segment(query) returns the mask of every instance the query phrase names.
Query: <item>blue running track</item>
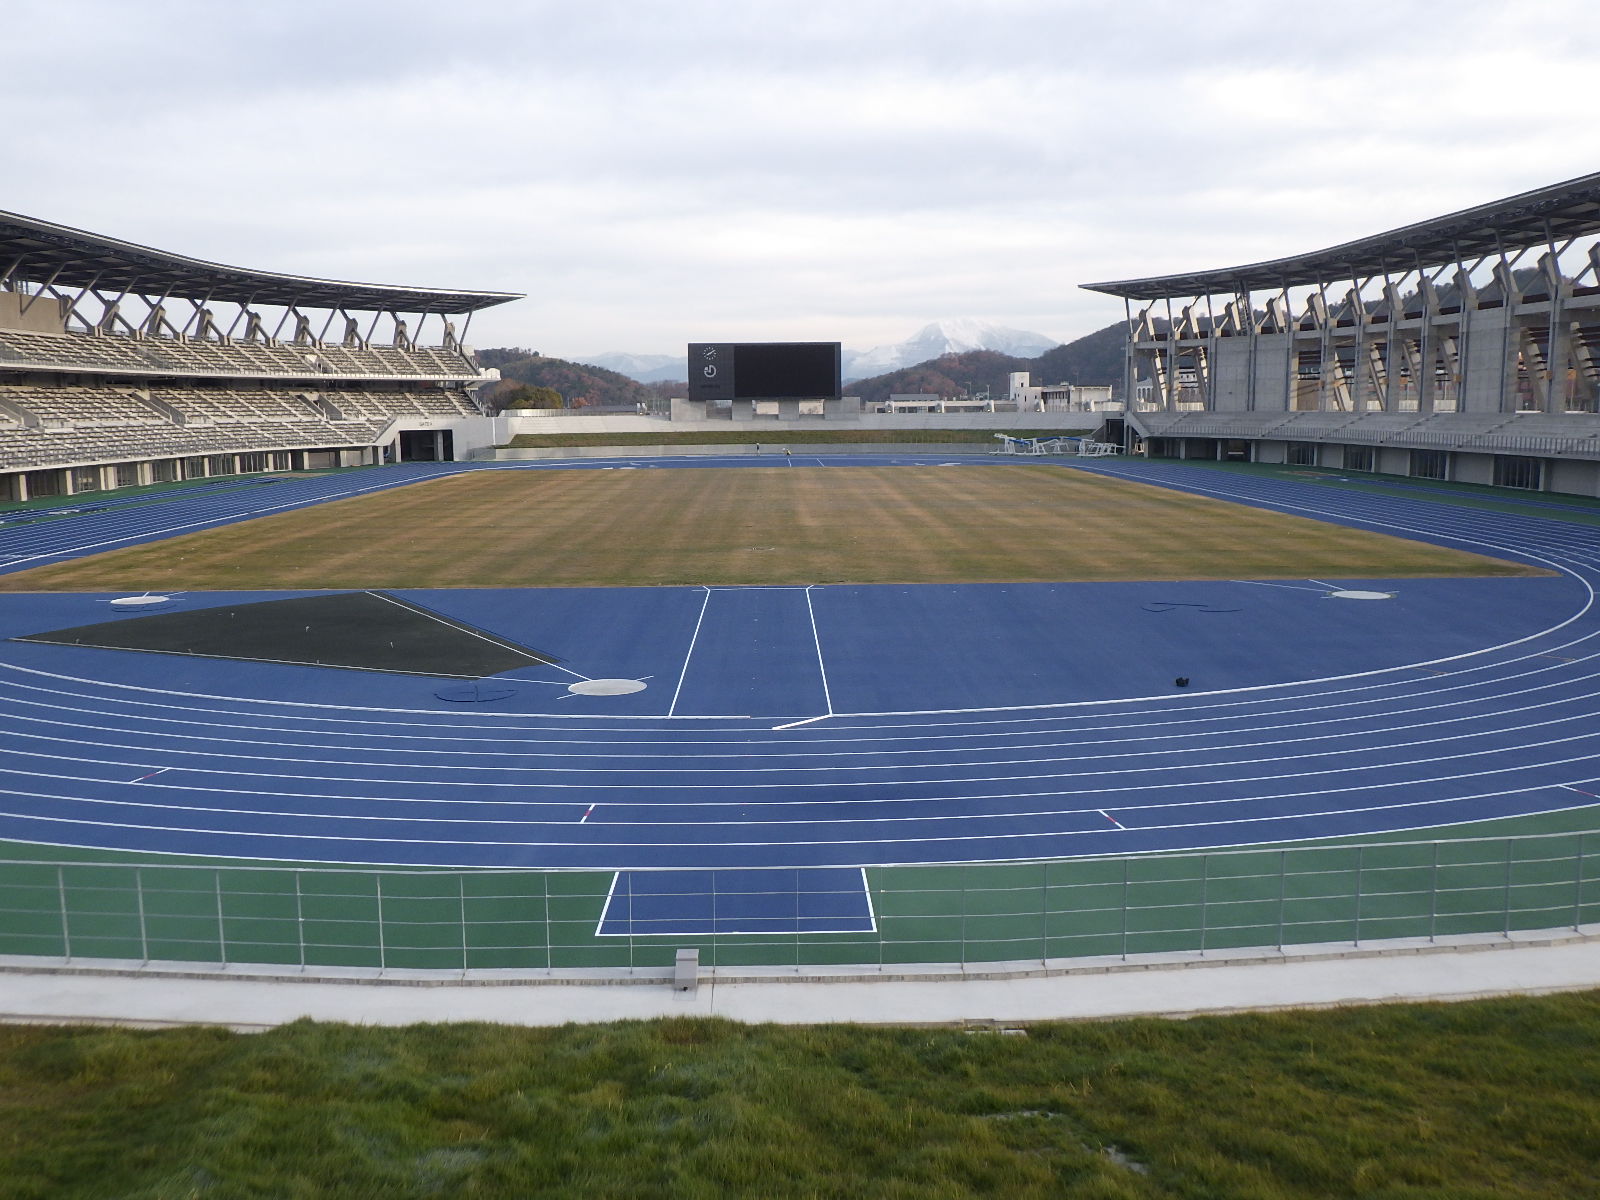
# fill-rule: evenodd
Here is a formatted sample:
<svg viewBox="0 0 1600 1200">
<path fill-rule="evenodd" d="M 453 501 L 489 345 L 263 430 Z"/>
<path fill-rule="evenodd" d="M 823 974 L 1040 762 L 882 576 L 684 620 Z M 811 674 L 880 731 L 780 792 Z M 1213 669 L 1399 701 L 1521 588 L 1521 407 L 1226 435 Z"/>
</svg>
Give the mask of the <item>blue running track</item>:
<svg viewBox="0 0 1600 1200">
<path fill-rule="evenodd" d="M 482 705 L 441 700 L 438 679 L 0 641 L 0 839 L 41 844 L 302 862 L 618 870 L 605 932 L 622 932 L 689 901 L 655 896 L 638 912 L 628 898 L 650 892 L 639 872 L 833 868 L 793 887 L 794 920 L 822 930 L 870 920 L 849 897 L 862 866 L 1114 855 L 1363 834 L 1592 805 L 1600 792 L 1600 623 L 1594 602 L 1600 528 L 1446 505 L 1409 491 L 1375 492 L 1165 464 L 1098 460 L 1079 469 L 1535 563 L 1560 572 L 1549 578 L 770 588 L 595 589 L 400 593 L 440 614 L 561 657 L 494 678 L 510 695 Z M 772 464 L 745 457 L 514 465 L 419 465 L 192 493 L 0 527 L 0 570 L 15 570 L 468 469 L 698 469 Z M 112 619 L 107 596 L 0 596 L 0 634 L 7 638 Z M 643 683 L 627 694 L 578 695 L 570 686 L 600 679 Z M 761 916 L 724 912 L 671 916 L 707 929 Z M 794 459 L 796 467 L 921 461 L 854 456 Z M 238 602 L 239 596 L 180 593 L 167 608 Z M 1350 588 L 1388 598 L 1336 598 Z M 742 876 L 722 891 L 750 893 Z"/>
</svg>

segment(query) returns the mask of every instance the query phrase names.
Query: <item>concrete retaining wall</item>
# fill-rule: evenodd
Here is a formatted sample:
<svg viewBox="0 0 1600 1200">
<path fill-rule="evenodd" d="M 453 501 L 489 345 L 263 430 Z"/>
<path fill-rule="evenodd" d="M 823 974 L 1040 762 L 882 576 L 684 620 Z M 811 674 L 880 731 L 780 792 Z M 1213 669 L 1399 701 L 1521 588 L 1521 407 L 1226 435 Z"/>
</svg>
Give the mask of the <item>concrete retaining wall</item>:
<svg viewBox="0 0 1600 1200">
<path fill-rule="evenodd" d="M 640 458 L 698 456 L 758 456 L 782 461 L 785 447 L 795 456 L 911 454 L 936 458 L 984 456 L 992 454 L 999 442 L 943 443 L 810 443 L 760 444 L 737 444 L 715 445 L 659 445 L 505 448 L 484 450 L 472 456 L 475 461 L 518 461 L 552 459 L 573 459 Z M 1020 456 L 1017 461 L 1031 461 Z"/>
<path fill-rule="evenodd" d="M 519 434 L 646 432 L 668 435 L 710 430 L 752 432 L 766 428 L 785 435 L 808 430 L 919 430 L 942 429 L 983 430 L 1006 432 L 1019 428 L 1058 431 L 1093 431 L 1108 417 L 1121 417 L 1121 412 L 1108 414 L 1045 412 L 864 414 L 844 420 L 815 417 L 789 418 L 758 418 L 732 425 L 727 421 L 672 421 L 663 417 L 627 415 L 581 416 L 557 410 L 532 410 L 528 413 L 506 413 L 499 418 L 510 437 Z M 532 415 L 544 411 L 552 415 Z"/>
</svg>

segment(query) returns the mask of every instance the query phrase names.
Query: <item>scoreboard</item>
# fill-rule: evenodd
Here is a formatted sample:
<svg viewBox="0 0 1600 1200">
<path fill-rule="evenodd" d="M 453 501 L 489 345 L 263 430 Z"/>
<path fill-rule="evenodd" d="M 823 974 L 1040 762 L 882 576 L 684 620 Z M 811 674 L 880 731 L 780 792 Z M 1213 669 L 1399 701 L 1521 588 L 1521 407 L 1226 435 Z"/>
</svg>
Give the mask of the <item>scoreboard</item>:
<svg viewBox="0 0 1600 1200">
<path fill-rule="evenodd" d="M 723 404 L 736 400 L 808 399 L 837 399 L 841 394 L 842 355 L 840 342 L 788 342 L 784 343 L 691 343 L 688 347 L 689 400 Z"/>
</svg>

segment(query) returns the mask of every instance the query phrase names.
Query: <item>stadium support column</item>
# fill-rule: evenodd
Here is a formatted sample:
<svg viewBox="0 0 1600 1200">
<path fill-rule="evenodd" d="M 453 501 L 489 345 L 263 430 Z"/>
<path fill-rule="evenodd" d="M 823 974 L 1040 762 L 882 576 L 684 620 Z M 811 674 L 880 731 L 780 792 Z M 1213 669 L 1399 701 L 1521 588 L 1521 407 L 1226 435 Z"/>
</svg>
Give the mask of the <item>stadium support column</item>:
<svg viewBox="0 0 1600 1200">
<path fill-rule="evenodd" d="M 1124 295 L 1125 323 L 1124 362 L 1124 397 L 1125 412 L 1132 413 L 1136 408 L 1135 380 L 1134 365 L 1135 357 L 1134 342 L 1135 332 L 1132 315 L 1130 298 Z"/>
<path fill-rule="evenodd" d="M 1440 318 L 1437 291 L 1417 252 L 1413 250 L 1420 310 L 1420 318 L 1414 383 L 1417 399 L 1417 411 L 1422 414 L 1433 413 L 1436 385 L 1437 332 L 1434 324 Z"/>
<path fill-rule="evenodd" d="M 1278 326 L 1284 341 L 1282 384 L 1279 411 L 1294 412 L 1295 396 L 1295 379 L 1297 364 L 1297 355 L 1295 343 L 1296 324 L 1290 304 L 1288 283 L 1284 279 L 1276 301 L 1279 305 Z"/>
<path fill-rule="evenodd" d="M 1245 287 L 1236 291 L 1236 301 L 1241 304 L 1247 335 L 1246 351 L 1247 367 L 1245 404 L 1246 411 L 1255 411 L 1257 407 L 1257 384 L 1256 377 L 1258 353 L 1259 324 L 1256 319 L 1252 294 L 1249 288 Z"/>
<path fill-rule="evenodd" d="M 1165 298 L 1167 326 L 1161 352 L 1164 356 L 1163 387 L 1163 411 L 1170 413 L 1175 412 L 1177 407 L 1177 371 L 1178 365 L 1176 360 L 1177 340 L 1177 328 L 1173 318 L 1171 296 Z"/>
<path fill-rule="evenodd" d="M 1571 338 L 1565 319 L 1565 298 L 1570 285 L 1560 270 L 1559 252 L 1547 219 L 1544 223 L 1549 253 L 1541 260 L 1549 302 L 1549 313 L 1546 361 L 1548 379 L 1544 411 L 1553 414 L 1567 411 L 1567 382 Z"/>
<path fill-rule="evenodd" d="M 1362 282 L 1357 276 L 1355 268 L 1350 266 L 1350 286 L 1345 301 L 1351 316 L 1353 335 L 1350 384 L 1350 404 L 1353 412 L 1366 412 L 1371 402 L 1370 367 L 1367 357 L 1367 315 L 1362 297 Z"/>
<path fill-rule="evenodd" d="M 1458 247 L 1453 243 L 1454 272 L 1451 279 L 1456 291 L 1457 327 L 1453 372 L 1456 412 L 1466 411 L 1475 335 L 1474 325 L 1477 312 L 1476 291 L 1471 281 L 1471 273 L 1465 265 Z"/>
<path fill-rule="evenodd" d="M 1520 304 L 1520 293 L 1515 281 L 1513 263 L 1509 261 L 1497 230 L 1495 237 L 1499 260 L 1493 272 L 1499 285 L 1501 300 L 1501 310 L 1505 315 L 1500 353 L 1499 410 L 1504 412 L 1514 411 L 1517 405 L 1511 395 L 1510 385 L 1516 334 L 1516 311 Z"/>
<path fill-rule="evenodd" d="M 4 271 L 0 271 L 0 288 L 8 287 L 13 277 L 27 257 L 25 252 L 14 257 Z"/>
<path fill-rule="evenodd" d="M 1205 360 L 1205 377 L 1202 394 L 1207 411 L 1215 411 L 1219 408 L 1215 378 L 1218 368 L 1219 336 L 1212 295 L 1208 293 L 1205 297 L 1207 328 L 1204 348 Z"/>
<path fill-rule="evenodd" d="M 1398 350 L 1398 327 L 1403 311 L 1398 292 L 1392 281 L 1387 263 L 1384 263 L 1384 282 L 1383 292 L 1387 326 L 1384 359 L 1383 411 L 1400 412 L 1399 374 L 1397 358 Z"/>
<path fill-rule="evenodd" d="M 79 310 L 80 303 L 98 286 L 103 272 L 97 271 L 90 279 L 88 283 L 82 286 L 74 296 L 67 300 L 62 312 L 64 328 L 75 319 L 87 328 L 90 324 Z"/>
<path fill-rule="evenodd" d="M 38 289 L 31 294 L 24 291 L 23 295 L 25 302 L 20 305 L 19 316 L 25 317 L 34 304 L 42 297 L 46 295 L 59 296 L 54 290 L 54 284 L 64 267 L 58 266 Z"/>
<path fill-rule="evenodd" d="M 1311 311 L 1318 336 L 1317 410 L 1322 411 L 1342 407 L 1330 389 L 1330 341 L 1332 325 L 1326 301 L 1326 284 L 1319 277 L 1315 284 L 1315 290 L 1308 299 L 1308 307 Z"/>
</svg>

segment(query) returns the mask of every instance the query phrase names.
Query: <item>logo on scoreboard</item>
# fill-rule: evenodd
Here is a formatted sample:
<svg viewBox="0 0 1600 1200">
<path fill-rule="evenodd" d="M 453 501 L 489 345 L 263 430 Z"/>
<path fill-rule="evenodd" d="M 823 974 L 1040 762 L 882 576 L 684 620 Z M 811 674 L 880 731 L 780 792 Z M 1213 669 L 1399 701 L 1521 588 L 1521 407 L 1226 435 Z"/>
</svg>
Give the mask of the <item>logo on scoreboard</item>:
<svg viewBox="0 0 1600 1200">
<path fill-rule="evenodd" d="M 688 358 L 691 364 L 698 364 L 689 372 L 689 400 L 718 404 L 731 403 L 735 395 L 735 355 L 733 345 L 728 343 L 690 343 L 688 347 Z"/>
</svg>

